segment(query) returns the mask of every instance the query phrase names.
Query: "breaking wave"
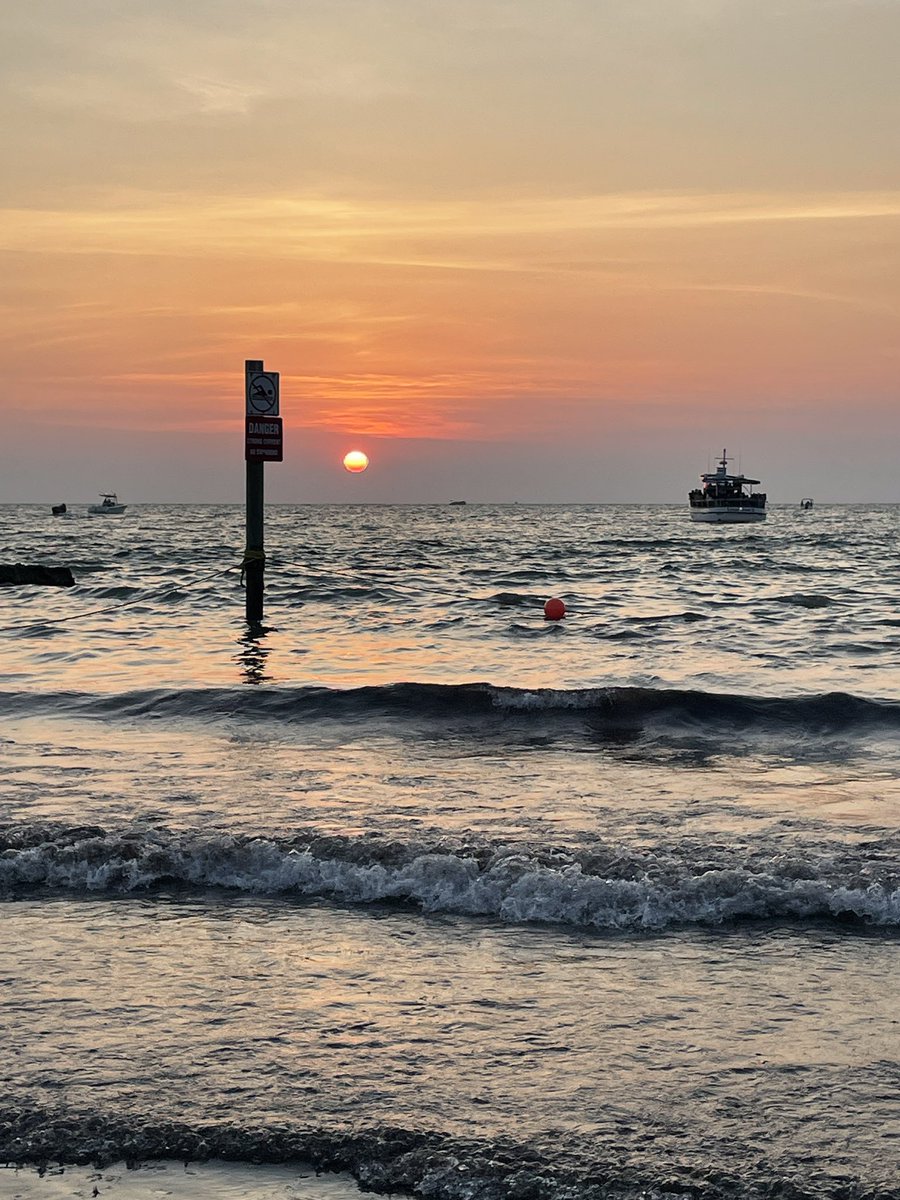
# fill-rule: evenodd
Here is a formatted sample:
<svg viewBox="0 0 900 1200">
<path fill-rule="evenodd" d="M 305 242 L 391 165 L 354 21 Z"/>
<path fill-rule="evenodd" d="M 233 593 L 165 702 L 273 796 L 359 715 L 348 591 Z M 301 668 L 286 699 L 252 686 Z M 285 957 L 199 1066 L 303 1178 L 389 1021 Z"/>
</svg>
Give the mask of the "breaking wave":
<svg viewBox="0 0 900 1200">
<path fill-rule="evenodd" d="M 236 716 L 249 720 L 346 719 L 385 716 L 407 721 L 524 717 L 586 720 L 615 723 L 684 722 L 743 728 L 801 728 L 812 732 L 877 727 L 900 732 L 900 702 L 863 698 L 840 692 L 803 696 L 779 697 L 748 696 L 691 690 L 624 687 L 566 689 L 501 687 L 481 682 L 465 684 L 398 683 L 342 689 L 314 686 L 257 688 L 252 686 L 138 690 L 106 694 L 74 692 L 0 691 L 0 713 L 65 712 L 73 715 L 132 718 L 138 716 L 201 718 Z"/>
<path fill-rule="evenodd" d="M 355 905 L 401 902 L 424 910 L 490 918 L 512 923 L 541 922 L 606 930 L 651 931 L 686 925 L 712 926 L 749 920 L 838 921 L 875 926 L 900 925 L 900 856 L 883 841 L 860 846 L 799 847 L 785 853 L 774 846 L 755 850 L 718 844 L 689 843 L 644 850 L 603 842 L 579 849 L 481 843 L 409 842 L 371 837 L 327 836 L 304 830 L 283 838 L 175 831 L 141 825 L 111 831 L 98 826 L 14 823 L 0 826 L 0 892 L 8 896 L 34 889 L 59 889 L 79 893 L 135 893 L 175 887 L 194 889 L 224 888 L 251 895 L 325 899 Z"/>
</svg>

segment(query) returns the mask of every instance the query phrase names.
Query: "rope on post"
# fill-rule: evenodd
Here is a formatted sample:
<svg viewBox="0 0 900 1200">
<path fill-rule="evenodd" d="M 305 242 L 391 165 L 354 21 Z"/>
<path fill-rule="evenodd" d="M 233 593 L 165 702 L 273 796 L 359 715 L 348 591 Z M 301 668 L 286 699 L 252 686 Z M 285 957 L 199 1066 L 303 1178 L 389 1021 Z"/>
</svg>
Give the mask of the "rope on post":
<svg viewBox="0 0 900 1200">
<path fill-rule="evenodd" d="M 254 549 L 246 549 L 240 567 L 240 581 L 239 586 L 244 586 L 246 567 L 252 563 L 259 562 L 264 565 L 266 561 L 266 554 L 264 550 Z"/>
</svg>

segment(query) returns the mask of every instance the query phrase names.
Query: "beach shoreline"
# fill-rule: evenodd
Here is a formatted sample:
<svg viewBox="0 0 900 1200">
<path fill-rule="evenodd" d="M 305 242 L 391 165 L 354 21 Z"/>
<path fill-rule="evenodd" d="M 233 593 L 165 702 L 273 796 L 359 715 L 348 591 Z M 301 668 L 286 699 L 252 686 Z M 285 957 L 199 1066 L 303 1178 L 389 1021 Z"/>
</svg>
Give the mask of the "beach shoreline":
<svg viewBox="0 0 900 1200">
<path fill-rule="evenodd" d="M 354 1200 L 362 1194 L 355 1181 L 348 1174 L 320 1174 L 308 1163 L 276 1164 L 236 1164 L 217 1160 L 187 1163 L 159 1160 L 130 1165 L 120 1162 L 104 1167 L 52 1164 L 44 1166 L 0 1164 L 0 1196 L 5 1200 L 81 1200 L 85 1197 L 113 1197 L 117 1200 L 158 1200 L 162 1197 L 176 1197 L 180 1200 L 314 1200 Z"/>
</svg>

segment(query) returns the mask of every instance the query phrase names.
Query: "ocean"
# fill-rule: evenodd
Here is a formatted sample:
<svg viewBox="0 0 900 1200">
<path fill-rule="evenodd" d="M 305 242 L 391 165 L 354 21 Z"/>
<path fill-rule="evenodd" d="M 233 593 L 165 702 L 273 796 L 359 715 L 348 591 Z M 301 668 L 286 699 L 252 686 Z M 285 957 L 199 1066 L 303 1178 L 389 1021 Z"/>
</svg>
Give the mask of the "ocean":
<svg viewBox="0 0 900 1200">
<path fill-rule="evenodd" d="M 49 507 L 0 505 L 0 560 L 71 566 L 75 588 L 0 588 L 0 1027 L 0 1195 L 342 1196 L 366 1191 L 443 1200 L 607 1200 L 671 1197 L 866 1200 L 900 1196 L 900 1008 L 897 1001 L 900 906 L 900 506 L 773 507 L 763 526 L 693 526 L 685 506 L 467 506 L 268 506 L 266 621 L 248 631 L 240 582 L 244 515 L 241 506 L 131 505 L 122 517 L 50 516 Z M 543 619 L 548 597 L 566 602 L 563 621 Z"/>
</svg>

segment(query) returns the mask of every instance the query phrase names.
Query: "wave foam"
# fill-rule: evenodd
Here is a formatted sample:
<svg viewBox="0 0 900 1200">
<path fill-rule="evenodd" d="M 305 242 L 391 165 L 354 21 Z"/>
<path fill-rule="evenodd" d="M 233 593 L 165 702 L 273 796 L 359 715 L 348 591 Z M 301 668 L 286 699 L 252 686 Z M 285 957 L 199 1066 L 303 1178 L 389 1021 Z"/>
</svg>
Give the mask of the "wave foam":
<svg viewBox="0 0 900 1200">
<path fill-rule="evenodd" d="M 173 885 L 195 888 L 222 888 L 264 896 L 319 897 L 353 905 L 400 901 L 427 911 L 489 917 L 512 923 L 542 922 L 610 930 L 660 930 L 673 925 L 712 925 L 745 920 L 847 920 L 879 926 L 900 925 L 900 872 L 883 853 L 838 849 L 789 855 L 693 845 L 640 852 L 610 845 L 578 851 L 490 845 L 459 847 L 310 835 L 281 839 L 183 833 L 137 827 L 108 832 L 100 827 L 10 826 L 0 829 L 0 886 L 8 895 L 24 889 L 49 888 L 88 893 L 147 891 Z"/>
</svg>

